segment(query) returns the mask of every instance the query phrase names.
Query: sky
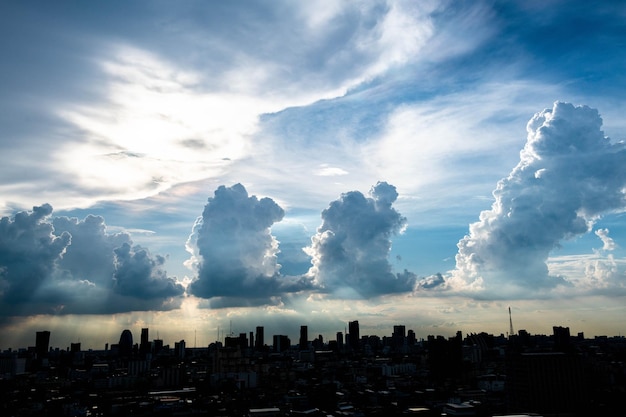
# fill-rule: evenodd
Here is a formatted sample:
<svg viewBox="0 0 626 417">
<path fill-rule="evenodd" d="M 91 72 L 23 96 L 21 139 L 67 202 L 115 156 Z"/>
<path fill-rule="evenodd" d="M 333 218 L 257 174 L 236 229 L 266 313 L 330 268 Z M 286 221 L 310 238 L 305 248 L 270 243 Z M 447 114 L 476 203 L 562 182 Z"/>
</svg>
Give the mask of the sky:
<svg viewBox="0 0 626 417">
<path fill-rule="evenodd" d="M 626 5 L 619 2 L 555 1 L 260 1 L 183 1 L 87 2 L 3 1 L 0 10 L 0 349 L 33 346 L 35 331 L 51 330 L 51 345 L 63 348 L 74 341 L 94 350 L 116 342 L 124 328 L 138 336 L 143 327 L 169 344 L 185 339 L 188 346 L 200 346 L 264 325 L 266 335 L 285 334 L 296 340 L 301 324 L 330 341 L 350 321 L 359 320 L 362 335 L 391 335 L 393 325 L 404 324 L 419 337 L 486 331 L 497 335 L 509 332 L 509 306 L 515 330 L 549 334 L 555 324 L 589 336 L 626 334 L 626 100 Z"/>
</svg>

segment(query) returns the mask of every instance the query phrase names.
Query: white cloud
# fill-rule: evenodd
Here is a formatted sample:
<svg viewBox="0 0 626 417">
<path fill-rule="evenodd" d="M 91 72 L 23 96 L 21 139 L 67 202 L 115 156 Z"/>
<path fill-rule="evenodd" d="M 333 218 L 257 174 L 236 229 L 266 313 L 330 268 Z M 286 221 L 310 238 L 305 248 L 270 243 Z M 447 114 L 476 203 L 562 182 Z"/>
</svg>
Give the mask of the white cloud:
<svg viewBox="0 0 626 417">
<path fill-rule="evenodd" d="M 457 284 L 471 285 L 480 282 L 482 291 L 500 297 L 545 295 L 548 290 L 558 285 L 571 286 L 573 282 L 569 277 L 550 275 L 546 263 L 550 252 L 562 241 L 588 232 L 596 219 L 602 215 L 626 207 L 625 195 L 626 173 L 624 162 L 626 155 L 623 144 L 613 144 L 600 130 L 602 123 L 597 111 L 585 106 L 576 107 L 570 104 L 556 102 L 552 108 L 536 114 L 527 124 L 528 140 L 520 155 L 520 161 L 507 177 L 500 180 L 493 193 L 495 200 L 491 209 L 481 212 L 479 221 L 470 225 L 469 235 L 459 241 L 456 270 L 452 272 Z M 589 270 L 588 276 L 603 279 L 596 274 L 601 269 L 598 263 L 593 271 Z"/>
</svg>

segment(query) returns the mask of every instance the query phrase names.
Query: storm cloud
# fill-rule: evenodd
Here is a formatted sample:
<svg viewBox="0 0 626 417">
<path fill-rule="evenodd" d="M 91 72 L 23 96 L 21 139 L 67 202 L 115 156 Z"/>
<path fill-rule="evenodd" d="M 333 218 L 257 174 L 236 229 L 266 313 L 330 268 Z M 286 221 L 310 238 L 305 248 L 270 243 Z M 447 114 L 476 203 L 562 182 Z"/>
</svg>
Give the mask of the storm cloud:
<svg viewBox="0 0 626 417">
<path fill-rule="evenodd" d="M 546 263 L 551 251 L 559 246 L 560 242 L 589 232 L 597 219 L 604 214 L 624 209 L 626 201 L 624 192 L 626 184 L 626 150 L 623 143 L 613 143 L 601 130 L 602 120 L 596 109 L 556 101 L 553 107 L 536 114 L 527 124 L 528 139 L 520 155 L 520 161 L 507 177 L 499 181 L 493 193 L 495 200 L 490 210 L 481 212 L 479 221 L 470 225 L 469 234 L 459 241 L 452 281 L 506 296 L 506 294 L 534 293 L 560 285 L 572 285 L 566 276 L 550 276 Z"/>
<path fill-rule="evenodd" d="M 304 250 L 312 257 L 312 266 L 308 273 L 323 290 L 336 296 L 348 298 L 367 298 L 379 295 L 412 291 L 416 277 L 413 273 L 394 274 L 388 259 L 391 248 L 391 237 L 405 229 L 406 219 L 392 207 L 398 196 L 396 188 L 385 182 L 378 182 L 370 191 L 370 197 L 365 197 L 360 191 L 352 191 L 342 194 L 338 200 L 332 202 L 322 213 L 322 223 L 317 232 L 311 239 L 311 245 Z"/>
<path fill-rule="evenodd" d="M 0 309 L 4 315 L 40 314 L 109 313 L 145 310 L 163 310 L 177 307 L 185 289 L 172 278 L 168 277 L 164 267 L 165 257 L 150 255 L 147 250 L 138 246 L 133 247 L 130 235 L 126 233 L 108 234 L 103 217 L 89 215 L 83 220 L 64 217 L 51 218 L 53 208 L 48 204 L 33 208 L 32 212 L 18 212 L 13 218 L 3 217 L 0 221 Z"/>
<path fill-rule="evenodd" d="M 255 196 L 250 196 L 243 185 L 236 184 L 231 187 L 221 186 L 215 190 L 214 196 L 209 198 L 201 217 L 197 220 L 187 244 L 188 251 L 193 255 L 189 263 L 197 272 L 197 279 L 189 285 L 189 292 L 198 297 L 210 299 L 215 298 L 215 303 L 211 307 L 227 307 L 232 306 L 274 304 L 281 293 L 298 291 L 311 286 L 302 278 L 280 276 L 280 266 L 277 261 L 278 242 L 272 234 L 270 229 L 273 224 L 283 219 L 284 211 L 276 202 L 267 197 L 259 199 Z"/>
</svg>

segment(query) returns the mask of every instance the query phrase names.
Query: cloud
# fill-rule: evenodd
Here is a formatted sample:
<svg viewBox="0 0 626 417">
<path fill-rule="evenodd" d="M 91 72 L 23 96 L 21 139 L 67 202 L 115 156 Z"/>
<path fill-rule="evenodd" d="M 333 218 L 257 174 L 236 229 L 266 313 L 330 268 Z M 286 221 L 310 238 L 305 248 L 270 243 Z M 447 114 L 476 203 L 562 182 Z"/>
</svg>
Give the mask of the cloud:
<svg viewBox="0 0 626 417">
<path fill-rule="evenodd" d="M 277 262 L 278 242 L 269 229 L 273 224 L 282 220 L 285 211 L 269 197 L 259 199 L 255 196 L 249 196 L 244 186 L 236 183 L 233 187 L 220 186 L 208 200 L 201 217 L 197 220 L 187 244 L 188 251 L 193 255 L 188 264 L 197 271 L 197 279 L 189 285 L 190 294 L 203 298 L 222 297 L 214 301 L 214 306 L 224 307 L 243 304 L 248 305 L 273 304 L 280 293 L 298 291 L 309 286 L 305 279 L 284 277 L 279 274 L 280 266 Z"/>
<path fill-rule="evenodd" d="M 445 286 L 445 280 L 442 274 L 439 273 L 426 277 L 422 279 L 417 283 L 416 288 L 417 290 L 422 289 L 432 289 L 441 287 Z"/>
<path fill-rule="evenodd" d="M 184 293 L 184 287 L 173 278 L 168 277 L 164 268 L 165 258 L 160 255 L 152 256 L 148 250 L 138 245 L 133 247 L 128 243 L 124 243 L 122 246 L 115 249 L 116 269 L 114 276 L 115 284 L 114 289 L 117 294 L 132 294 L 135 298 L 150 299 L 161 299 L 180 296 Z"/>
<path fill-rule="evenodd" d="M 494 295 L 533 294 L 560 285 L 571 285 L 566 277 L 550 275 L 546 263 L 550 252 L 559 246 L 559 242 L 589 232 L 595 220 L 605 213 L 624 209 L 626 205 L 624 190 L 626 183 L 626 151 L 623 143 L 613 143 L 601 132 L 602 120 L 597 111 L 588 107 L 556 102 L 553 107 L 536 114 L 527 124 L 528 137 L 526 145 L 520 153 L 520 161 L 507 177 L 499 181 L 493 193 L 495 200 L 491 209 L 481 212 L 479 221 L 470 225 L 469 234 L 459 241 L 456 263 L 450 282 L 467 288 L 473 284 Z"/>
<path fill-rule="evenodd" d="M 607 251 L 611 251 L 615 250 L 617 246 L 613 239 L 609 236 L 609 230 L 605 228 L 606 229 L 599 229 L 595 231 L 595 234 L 600 238 L 603 243 L 603 245 L 602 250 Z"/>
<path fill-rule="evenodd" d="M 7 305 L 21 304 L 29 301 L 33 295 L 37 293 L 45 280 L 51 276 L 55 268 L 55 262 L 63 253 L 71 242 L 71 235 L 65 232 L 58 236 L 53 235 L 53 226 L 46 220 L 52 212 L 52 207 L 48 204 L 33 208 L 32 212 L 18 212 L 13 219 L 4 216 L 0 221 L 0 302 Z"/>
<path fill-rule="evenodd" d="M 8 315 L 34 314 L 109 313 L 145 310 L 164 310 L 178 307 L 184 288 L 173 278 L 168 277 L 163 266 L 166 258 L 158 255 L 153 257 L 146 249 L 136 246 L 131 249 L 132 241 L 127 233 L 108 234 L 103 217 L 90 215 L 83 220 L 61 217 L 50 219 L 53 209 L 48 203 L 34 208 L 32 212 L 19 212 L 13 218 L 3 217 L 0 222 L 0 311 Z"/>
<path fill-rule="evenodd" d="M 340 297 L 353 298 L 365 298 L 385 294 L 411 291 L 415 280 L 414 274 L 393 274 L 388 258 L 391 247 L 391 236 L 403 231 L 407 221 L 392 206 L 398 195 L 395 187 L 385 182 L 378 182 L 371 190 L 369 199 L 356 190 L 341 195 L 340 199 L 332 202 L 329 207 L 322 212 L 322 224 L 311 239 L 311 245 L 304 250 L 312 257 L 312 266 L 308 273 L 323 290 Z"/>
</svg>

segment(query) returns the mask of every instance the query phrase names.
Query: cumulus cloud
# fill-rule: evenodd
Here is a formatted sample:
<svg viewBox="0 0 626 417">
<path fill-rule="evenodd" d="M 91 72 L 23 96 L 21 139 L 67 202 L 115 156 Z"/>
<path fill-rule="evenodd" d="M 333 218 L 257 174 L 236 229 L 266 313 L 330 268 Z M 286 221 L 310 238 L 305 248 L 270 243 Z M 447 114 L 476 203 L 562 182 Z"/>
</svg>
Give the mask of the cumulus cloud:
<svg viewBox="0 0 626 417">
<path fill-rule="evenodd" d="M 161 256 L 152 257 L 146 249 L 137 246 L 131 249 L 132 241 L 127 233 L 107 234 L 103 217 L 89 215 L 83 220 L 64 217 L 50 218 L 53 210 L 49 204 L 45 204 L 28 212 L 19 212 L 13 218 L 3 217 L 0 221 L 0 311 L 7 315 L 43 313 L 109 313 L 139 310 L 158 310 L 176 308 L 185 289 L 172 278 L 168 277 L 163 267 L 165 259 Z"/>
<path fill-rule="evenodd" d="M 48 203 L 38 207 L 34 207 L 32 212 L 18 212 L 13 219 L 4 216 L 0 221 L 0 281 L 0 302 L 9 305 L 26 303 L 52 274 L 55 268 L 55 263 L 70 244 L 71 240 L 70 233 L 64 232 L 59 236 L 53 235 L 53 226 L 46 220 L 52 212 L 52 208 Z"/>
<path fill-rule="evenodd" d="M 307 287 L 306 279 L 280 276 L 280 266 L 277 262 L 278 242 L 272 234 L 270 229 L 273 224 L 282 220 L 285 211 L 269 197 L 259 199 L 255 196 L 249 196 L 244 186 L 236 183 L 233 187 L 220 186 L 208 200 L 201 217 L 197 220 L 192 233 L 187 243 L 187 249 L 193 255 L 188 265 L 197 270 L 197 279 L 189 285 L 189 290 L 192 294 L 202 298 L 215 299 L 214 307 L 269 304 L 274 304 L 276 299 L 271 298 L 285 292 L 298 291 Z"/>
<path fill-rule="evenodd" d="M 416 278 L 413 273 L 393 274 L 388 258 L 391 247 L 391 236 L 402 231 L 406 225 L 406 219 L 391 206 L 399 196 L 395 187 L 385 182 L 378 182 L 371 190 L 369 199 L 357 190 L 345 193 L 322 212 L 322 223 L 317 232 L 311 239 L 311 245 L 304 250 L 312 257 L 312 266 L 308 273 L 323 290 L 338 296 L 350 298 L 365 298 L 385 294 L 411 291 Z"/>
<path fill-rule="evenodd" d="M 125 243 L 114 250 L 116 263 L 115 264 L 116 270 L 114 276 L 115 283 L 114 288 L 115 292 L 119 294 L 130 294 L 137 298 L 148 299 L 165 299 L 171 297 L 181 296 L 185 289 L 173 278 L 167 276 L 167 272 L 164 268 L 165 258 L 160 255 L 152 256 L 147 249 L 137 245 L 133 247 L 128 243 Z"/>
<path fill-rule="evenodd" d="M 601 131 L 602 120 L 597 111 L 588 107 L 556 102 L 553 107 L 536 114 L 527 124 L 528 137 L 526 145 L 520 153 L 520 161 L 507 177 L 499 181 L 493 193 L 495 200 L 491 209 L 481 213 L 479 221 L 470 225 L 469 234 L 459 241 L 455 269 L 449 283 L 467 288 L 474 286 L 500 295 L 541 291 L 561 284 L 570 285 L 568 278 L 549 274 L 546 262 L 551 251 L 559 246 L 559 242 L 589 232 L 595 220 L 605 213 L 624 209 L 626 205 L 624 190 L 626 183 L 626 150 L 623 143 L 612 143 Z M 598 236 L 608 238 L 602 231 Z"/>
<path fill-rule="evenodd" d="M 603 243 L 602 251 L 603 250 L 608 251 L 612 251 L 616 249 L 617 246 L 613 239 L 609 236 L 609 230 L 605 228 L 606 229 L 599 229 L 595 231 L 595 234 L 600 238 Z"/>
</svg>

